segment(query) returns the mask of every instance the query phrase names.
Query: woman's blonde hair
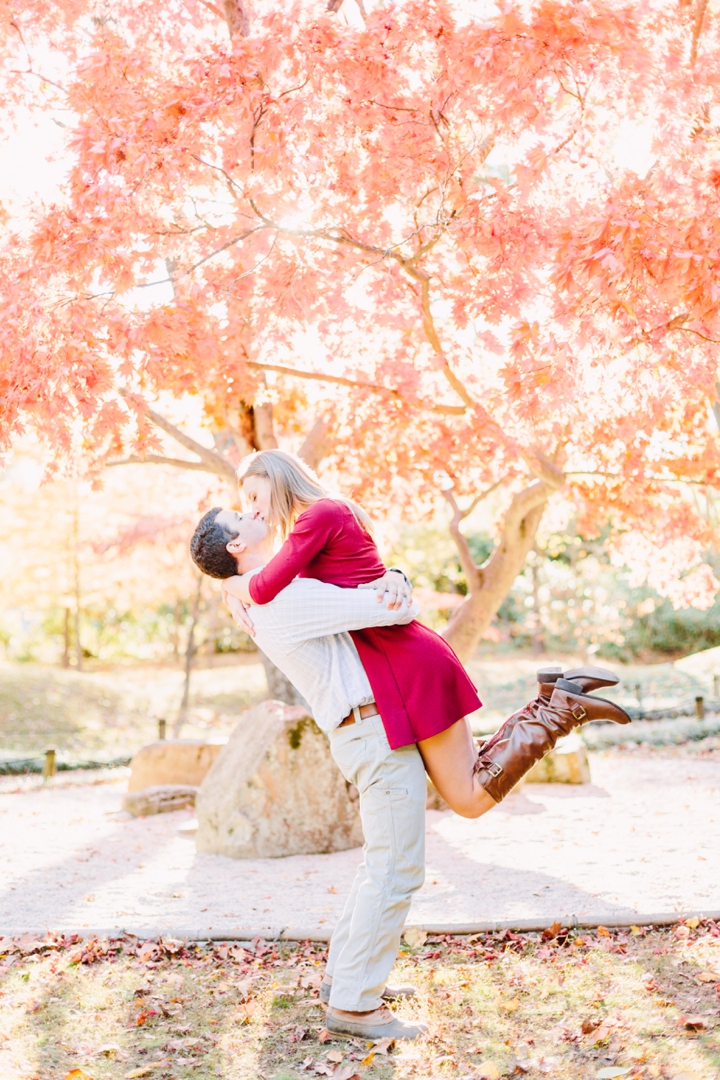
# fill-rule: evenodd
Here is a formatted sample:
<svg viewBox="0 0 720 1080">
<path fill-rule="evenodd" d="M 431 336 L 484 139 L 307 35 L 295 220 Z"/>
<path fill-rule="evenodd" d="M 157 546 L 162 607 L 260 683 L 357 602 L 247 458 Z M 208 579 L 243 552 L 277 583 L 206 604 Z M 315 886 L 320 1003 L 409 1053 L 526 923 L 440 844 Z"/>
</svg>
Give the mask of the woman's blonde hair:
<svg viewBox="0 0 720 1080">
<path fill-rule="evenodd" d="M 323 487 L 314 471 L 296 455 L 277 449 L 267 449 L 250 454 L 241 461 L 237 471 L 239 485 L 252 476 L 266 477 L 270 482 L 270 524 L 278 528 L 284 541 L 291 530 L 298 515 L 319 499 L 330 498 L 348 507 L 354 515 L 358 523 L 367 533 L 372 534 L 372 523 L 366 512 L 354 502 Z"/>
</svg>

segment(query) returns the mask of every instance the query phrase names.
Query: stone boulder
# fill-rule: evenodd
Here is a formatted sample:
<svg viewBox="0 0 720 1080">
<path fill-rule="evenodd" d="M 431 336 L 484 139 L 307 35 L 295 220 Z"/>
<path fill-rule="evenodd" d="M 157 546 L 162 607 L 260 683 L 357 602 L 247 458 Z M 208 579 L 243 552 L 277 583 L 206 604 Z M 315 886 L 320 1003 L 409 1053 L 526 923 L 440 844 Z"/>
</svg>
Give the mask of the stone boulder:
<svg viewBox="0 0 720 1080">
<path fill-rule="evenodd" d="M 125 793 L 122 803 L 122 808 L 137 817 L 169 812 L 194 806 L 196 797 L 197 787 L 189 785 L 179 785 L 168 784 L 147 787 L 138 791 Z"/>
<path fill-rule="evenodd" d="M 329 742 L 303 706 L 289 706 L 273 700 L 261 703 L 244 714 L 199 787 L 196 803 L 198 823 L 197 850 L 239 858 L 258 858 L 333 852 L 359 846 L 363 843 L 356 790 L 346 782 L 331 756 Z"/>
<path fill-rule="evenodd" d="M 141 748 L 132 759 L 128 791 L 133 792 L 152 786 L 171 785 L 199 786 L 222 748 L 222 743 L 208 743 L 202 740 L 159 740 Z"/>
<path fill-rule="evenodd" d="M 535 783 L 552 783 L 581 784 L 591 782 L 589 763 L 586 746 L 575 732 L 557 741 L 555 748 L 538 761 L 524 777 L 524 782 Z"/>
</svg>

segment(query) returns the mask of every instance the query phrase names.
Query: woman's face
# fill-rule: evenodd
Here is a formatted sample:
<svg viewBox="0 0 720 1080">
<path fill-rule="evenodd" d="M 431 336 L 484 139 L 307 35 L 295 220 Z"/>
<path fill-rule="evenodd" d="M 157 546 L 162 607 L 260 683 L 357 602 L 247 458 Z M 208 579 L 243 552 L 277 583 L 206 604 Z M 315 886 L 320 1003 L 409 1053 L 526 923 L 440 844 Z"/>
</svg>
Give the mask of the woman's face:
<svg viewBox="0 0 720 1080">
<path fill-rule="evenodd" d="M 271 485 L 268 477 L 258 476 L 252 476 L 244 479 L 242 485 L 242 493 L 249 510 L 264 520 L 268 525 L 272 524 L 270 518 Z"/>
</svg>

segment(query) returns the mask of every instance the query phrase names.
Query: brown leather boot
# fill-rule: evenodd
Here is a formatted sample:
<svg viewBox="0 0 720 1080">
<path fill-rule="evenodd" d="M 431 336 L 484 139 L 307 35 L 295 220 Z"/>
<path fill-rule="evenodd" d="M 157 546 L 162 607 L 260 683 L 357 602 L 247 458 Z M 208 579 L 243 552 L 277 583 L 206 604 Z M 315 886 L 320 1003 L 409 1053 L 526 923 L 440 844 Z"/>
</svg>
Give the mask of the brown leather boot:
<svg viewBox="0 0 720 1080">
<path fill-rule="evenodd" d="M 552 693 L 557 681 L 562 678 L 578 683 L 584 693 L 603 687 L 617 686 L 619 678 L 607 669 L 596 667 L 582 667 L 563 674 L 560 668 L 542 668 L 537 672 L 538 686 L 538 697 L 527 704 L 503 723 L 496 733 L 491 736 L 482 744 L 478 746 L 478 754 L 485 754 L 501 739 L 505 739 L 518 721 L 529 719 L 534 719 L 540 706 L 549 704 Z"/>
<path fill-rule="evenodd" d="M 556 682 L 548 703 L 539 704 L 534 715 L 528 714 L 505 731 L 504 735 L 496 740 L 491 748 L 482 750 L 475 765 L 475 771 L 481 784 L 494 801 L 499 803 L 505 797 L 532 766 L 554 747 L 558 739 L 584 723 L 593 720 L 610 720 L 624 725 L 632 719 L 622 708 L 613 702 L 584 693 L 582 685 L 560 678 Z"/>
</svg>

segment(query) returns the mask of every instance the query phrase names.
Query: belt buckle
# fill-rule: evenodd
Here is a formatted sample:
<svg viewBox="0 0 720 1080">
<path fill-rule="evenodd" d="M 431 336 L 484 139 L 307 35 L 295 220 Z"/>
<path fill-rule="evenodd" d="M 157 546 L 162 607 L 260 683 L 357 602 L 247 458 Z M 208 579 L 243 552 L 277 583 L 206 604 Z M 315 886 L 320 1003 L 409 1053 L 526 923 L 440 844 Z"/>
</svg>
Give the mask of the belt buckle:
<svg viewBox="0 0 720 1080">
<path fill-rule="evenodd" d="M 494 778 L 499 777 L 504 771 L 502 766 L 498 763 L 490 759 L 480 759 L 480 763 L 485 771 L 486 771 Z"/>
<path fill-rule="evenodd" d="M 572 707 L 570 711 L 576 720 L 580 721 L 584 719 L 588 714 L 586 709 L 581 705 L 577 704 Z"/>
</svg>

